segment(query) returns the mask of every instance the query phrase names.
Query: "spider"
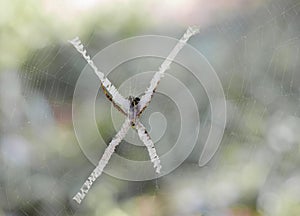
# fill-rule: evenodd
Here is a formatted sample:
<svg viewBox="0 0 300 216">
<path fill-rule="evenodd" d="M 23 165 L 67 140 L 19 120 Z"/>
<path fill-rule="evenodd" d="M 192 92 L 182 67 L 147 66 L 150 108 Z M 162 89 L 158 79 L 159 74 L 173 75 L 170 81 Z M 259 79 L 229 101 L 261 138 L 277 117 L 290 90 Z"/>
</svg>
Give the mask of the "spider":
<svg viewBox="0 0 300 216">
<path fill-rule="evenodd" d="M 131 123 L 131 126 L 134 128 L 136 124 L 136 123 L 138 120 L 138 114 L 140 106 L 139 105 L 140 98 L 138 97 L 129 96 L 129 101 L 130 105 L 129 108 L 129 112 L 128 116 Z"/>
<path fill-rule="evenodd" d="M 78 193 L 72 198 L 79 204 L 80 204 L 97 178 L 102 174 L 103 170 L 114 152 L 115 148 L 124 138 L 130 127 L 134 128 L 137 132 L 140 139 L 145 145 L 148 151 L 152 163 L 155 169 L 156 173 L 160 173 L 162 167 L 153 142 L 150 137 L 149 134 L 144 126 L 139 120 L 140 116 L 150 103 L 152 98 L 161 79 L 164 75 L 165 71 L 169 69 L 170 65 L 178 53 L 184 46 L 191 36 L 192 36 L 199 32 L 198 28 L 194 27 L 189 27 L 182 37 L 161 65 L 158 70 L 154 75 L 149 86 L 141 97 L 128 96 L 128 98 L 124 98 L 115 87 L 96 66 L 87 53 L 78 37 L 75 38 L 69 41 L 88 63 L 100 80 L 101 86 L 106 96 L 111 102 L 126 118 L 121 128 L 106 148 L 104 153 L 97 166 L 85 182 Z"/>
</svg>

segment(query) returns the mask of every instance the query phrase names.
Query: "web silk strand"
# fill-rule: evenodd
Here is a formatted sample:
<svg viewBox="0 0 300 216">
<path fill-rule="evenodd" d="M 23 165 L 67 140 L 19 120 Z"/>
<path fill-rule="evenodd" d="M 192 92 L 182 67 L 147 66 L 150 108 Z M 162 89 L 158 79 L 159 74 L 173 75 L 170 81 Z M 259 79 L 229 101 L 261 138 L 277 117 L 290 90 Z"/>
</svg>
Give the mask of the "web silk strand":
<svg viewBox="0 0 300 216">
<path fill-rule="evenodd" d="M 115 149 L 126 135 L 130 127 L 130 120 L 127 118 L 119 131 L 112 140 L 105 150 L 105 151 L 97 166 L 93 171 L 85 182 L 82 186 L 80 190 L 73 198 L 79 205 L 81 202 L 85 197 L 92 185 L 96 180 L 102 173 L 104 169 L 115 150 Z"/>
</svg>

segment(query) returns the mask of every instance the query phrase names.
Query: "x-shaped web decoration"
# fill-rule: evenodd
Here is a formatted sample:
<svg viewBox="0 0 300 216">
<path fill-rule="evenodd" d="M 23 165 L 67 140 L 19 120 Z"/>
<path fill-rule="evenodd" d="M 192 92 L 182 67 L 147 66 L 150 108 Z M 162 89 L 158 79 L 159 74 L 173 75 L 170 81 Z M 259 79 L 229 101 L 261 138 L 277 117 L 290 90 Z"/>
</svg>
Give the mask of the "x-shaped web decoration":
<svg viewBox="0 0 300 216">
<path fill-rule="evenodd" d="M 160 160 L 156 152 L 153 141 L 151 139 L 145 127 L 139 120 L 140 116 L 150 102 L 161 79 L 164 75 L 165 71 L 169 69 L 170 65 L 178 53 L 184 46 L 191 36 L 199 32 L 198 27 L 189 27 L 182 37 L 159 68 L 159 69 L 155 74 L 150 82 L 150 86 L 145 91 L 141 98 L 130 96 L 127 99 L 122 96 L 114 86 L 94 64 L 78 37 L 75 38 L 69 41 L 84 58 L 94 71 L 100 80 L 101 86 L 106 96 L 118 110 L 126 116 L 125 121 L 118 132 L 106 148 L 104 153 L 97 166 L 85 182 L 78 193 L 73 198 L 76 202 L 80 204 L 97 178 L 101 175 L 105 167 L 113 153 L 116 147 L 126 135 L 130 127 L 135 128 L 141 141 L 145 144 L 154 167 L 156 169 L 156 173 L 160 173 L 161 167 Z"/>
</svg>

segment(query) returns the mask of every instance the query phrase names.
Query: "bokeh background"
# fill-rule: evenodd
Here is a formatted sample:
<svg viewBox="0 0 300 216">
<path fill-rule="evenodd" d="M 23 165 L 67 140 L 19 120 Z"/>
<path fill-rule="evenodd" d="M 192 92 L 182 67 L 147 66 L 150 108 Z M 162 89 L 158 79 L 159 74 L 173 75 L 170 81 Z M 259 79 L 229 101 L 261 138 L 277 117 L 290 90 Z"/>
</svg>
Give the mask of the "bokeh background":
<svg viewBox="0 0 300 216">
<path fill-rule="evenodd" d="M 217 1 L 189 0 L 164 1 L 160 0 L 88 0 L 84 1 L 76 0 L 55 1 L 45 0 L 0 0 L 0 215 L 18 216 L 23 215 L 103 215 L 108 216 L 147 215 L 185 215 L 256 216 L 260 215 L 281 216 L 300 216 L 300 154 L 299 150 L 300 134 L 300 70 L 300 0 L 221 0 Z M 198 162 L 210 116 L 209 103 L 198 84 L 193 85 L 192 78 L 178 69 L 178 77 L 187 83 L 197 101 L 201 123 L 201 135 L 192 154 L 178 169 L 163 177 L 151 181 L 135 182 L 120 180 L 104 174 L 97 181 L 82 204 L 78 206 L 72 198 L 95 166 L 84 155 L 77 142 L 72 123 L 72 97 L 77 79 L 86 63 L 66 41 L 79 35 L 92 56 L 113 42 L 137 35 L 156 34 L 179 38 L 189 25 L 200 25 L 201 31 L 189 43 L 202 53 L 214 68 L 222 83 L 227 101 L 227 125 L 221 145 L 213 159 L 205 167 L 199 167 Z M 99 108 L 97 112 L 99 130 L 108 142 L 115 133 L 110 116 Z M 147 158 L 146 150 L 129 147 L 124 141 L 117 154 L 141 160 Z M 163 98 L 154 102 L 152 111 L 156 107 L 163 111 L 173 110 L 162 103 Z M 98 106 L 110 106 L 99 90 Z M 165 146 L 172 146 L 172 138 L 164 140 Z M 111 81 L 122 82 L 116 72 Z M 133 63 L 125 67 L 133 69 L 142 63 Z M 160 61 L 153 61 L 151 67 L 157 67 Z M 99 147 L 95 142 L 95 150 Z M 136 73 L 142 72 L 137 68 Z"/>
</svg>

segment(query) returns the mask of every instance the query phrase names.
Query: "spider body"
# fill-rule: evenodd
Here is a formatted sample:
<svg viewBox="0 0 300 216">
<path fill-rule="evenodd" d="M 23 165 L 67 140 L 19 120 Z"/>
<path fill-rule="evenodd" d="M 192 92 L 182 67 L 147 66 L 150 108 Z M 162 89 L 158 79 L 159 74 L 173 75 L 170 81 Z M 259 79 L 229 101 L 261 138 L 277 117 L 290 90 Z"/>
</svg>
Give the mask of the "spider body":
<svg viewBox="0 0 300 216">
<path fill-rule="evenodd" d="M 129 109 L 129 114 L 128 114 L 130 122 L 132 127 L 134 128 L 138 120 L 138 114 L 140 109 L 139 104 L 140 98 L 138 97 L 129 96 L 129 104 L 130 102 Z"/>
</svg>

